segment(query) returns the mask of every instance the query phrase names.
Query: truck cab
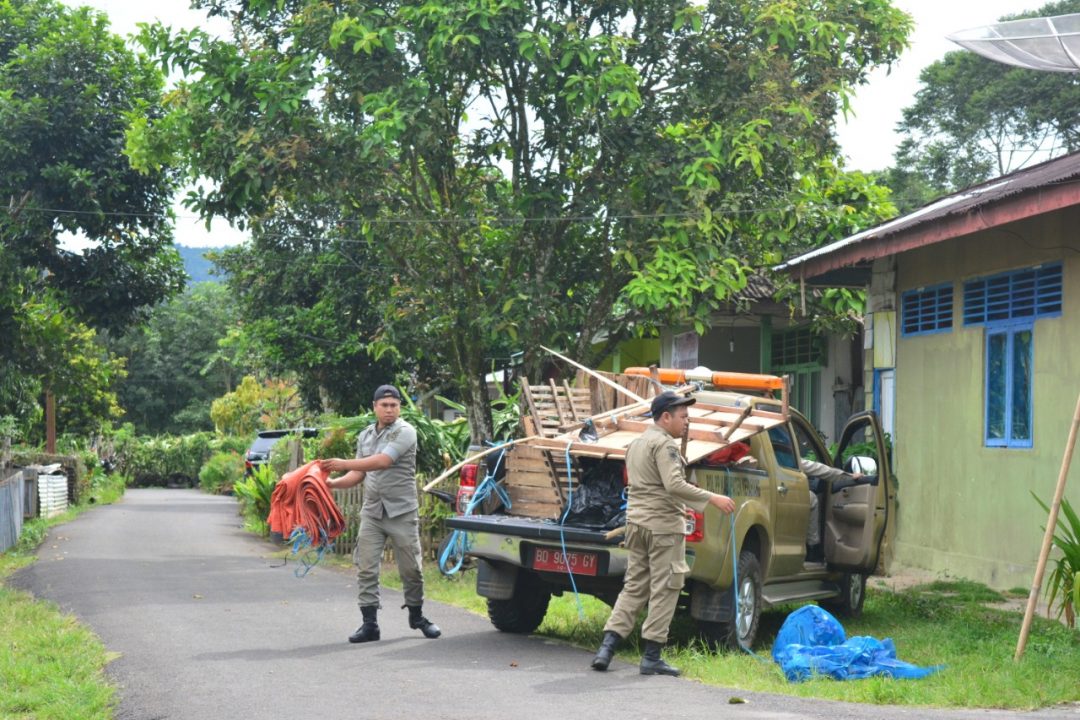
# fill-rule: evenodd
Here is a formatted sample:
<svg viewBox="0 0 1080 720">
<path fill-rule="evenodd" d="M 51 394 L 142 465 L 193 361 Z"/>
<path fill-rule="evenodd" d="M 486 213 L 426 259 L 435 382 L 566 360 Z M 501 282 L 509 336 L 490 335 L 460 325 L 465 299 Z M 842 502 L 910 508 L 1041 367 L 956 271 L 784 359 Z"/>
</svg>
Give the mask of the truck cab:
<svg viewBox="0 0 1080 720">
<path fill-rule="evenodd" d="M 862 412 L 849 419 L 835 454 L 830 456 L 819 432 L 786 402 L 783 379 L 752 375 L 763 379 L 760 394 L 706 382 L 675 387 L 695 397 L 689 430 L 681 445 L 689 482 L 733 498 L 737 509 L 729 516 L 708 505 L 703 513 L 687 512 L 687 562 L 690 567 L 684 606 L 709 644 L 749 647 L 755 639 L 761 611 L 774 605 L 815 600 L 844 616 L 861 612 L 866 579 L 879 565 L 893 488 L 884 436 L 874 413 Z M 612 605 L 620 590 L 627 563 L 620 532 L 625 523 L 625 448 L 651 423 L 644 400 L 616 412 L 567 424 L 558 435 L 519 442 L 489 465 L 488 479 L 504 488 L 507 502 L 487 502 L 482 512 L 448 518 L 447 525 L 458 533 L 460 550 L 477 564 L 477 593 L 487 599 L 489 617 L 496 628 L 509 632 L 530 633 L 542 622 L 551 595 L 568 591 L 591 594 Z M 858 478 L 830 471 L 826 479 L 807 474 L 804 459 L 858 474 Z"/>
</svg>

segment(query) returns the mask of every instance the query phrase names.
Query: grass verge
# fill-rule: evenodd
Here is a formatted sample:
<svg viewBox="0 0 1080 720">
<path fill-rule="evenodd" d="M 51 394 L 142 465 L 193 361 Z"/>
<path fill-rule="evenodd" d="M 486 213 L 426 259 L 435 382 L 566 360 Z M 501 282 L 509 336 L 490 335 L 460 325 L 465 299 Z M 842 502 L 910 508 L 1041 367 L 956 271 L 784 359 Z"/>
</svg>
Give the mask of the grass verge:
<svg viewBox="0 0 1080 720">
<path fill-rule="evenodd" d="M 770 655 L 771 645 L 787 613 L 783 608 L 764 613 L 754 656 L 741 652 L 709 653 L 698 640 L 692 623 L 677 617 L 665 657 L 688 677 L 708 684 L 743 690 L 871 704 L 973 708 L 1031 709 L 1080 701 L 1080 635 L 1057 622 L 1036 617 L 1024 659 L 1016 664 L 1013 659 L 1022 613 L 991 607 L 1005 596 L 976 583 L 940 581 L 898 592 L 869 589 L 862 618 L 843 621 L 848 636 L 864 635 L 894 639 L 899 659 L 925 666 L 943 665 L 943 670 L 922 680 L 896 680 L 882 677 L 842 682 L 820 677 L 803 683 L 788 683 Z M 536 634 L 562 640 L 592 651 L 598 645 L 610 608 L 592 597 L 581 596 L 581 613 L 573 595 L 568 593 L 552 600 L 546 617 Z M 475 594 L 475 576 L 470 572 L 447 579 L 430 566 L 425 572 L 427 597 L 486 615 L 486 602 Z M 621 649 L 619 656 L 630 664 L 639 661 L 637 633 Z M 383 577 L 388 586 L 401 587 L 392 565 Z"/>
<path fill-rule="evenodd" d="M 63 613 L 53 603 L 35 600 L 31 595 L 7 587 L 1 583 L 14 571 L 35 561 L 34 551 L 52 526 L 70 521 L 92 505 L 76 506 L 63 514 L 47 520 L 37 519 L 25 524 L 18 545 L 0 556 L 0 689 L 0 718 L 44 720 L 68 720 L 73 717 L 88 720 L 108 720 L 113 717 L 115 690 L 105 679 L 104 668 L 116 656 L 108 653 L 98 638 L 71 616 Z M 107 505 L 123 495 L 123 480 L 102 480 L 92 488 L 91 503 Z"/>
</svg>

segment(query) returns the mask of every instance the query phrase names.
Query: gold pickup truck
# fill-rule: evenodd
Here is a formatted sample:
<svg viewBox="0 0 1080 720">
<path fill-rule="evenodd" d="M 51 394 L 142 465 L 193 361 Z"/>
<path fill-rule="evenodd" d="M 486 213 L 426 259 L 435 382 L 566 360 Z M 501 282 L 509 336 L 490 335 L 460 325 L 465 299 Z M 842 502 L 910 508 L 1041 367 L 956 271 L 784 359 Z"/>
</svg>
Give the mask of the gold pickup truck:
<svg viewBox="0 0 1080 720">
<path fill-rule="evenodd" d="M 789 602 L 818 601 L 843 616 L 861 612 L 867 576 L 877 569 L 894 489 L 883 433 L 873 412 L 858 413 L 849 420 L 834 456 L 829 455 L 818 431 L 798 412 L 788 407 L 785 381 L 772 376 L 678 371 L 675 390 L 694 395 L 690 427 L 682 445 L 690 482 L 734 498 L 737 508 L 730 517 L 709 506 L 703 514 L 687 512 L 687 561 L 691 568 L 684 607 L 710 644 L 749 647 L 756 637 L 761 610 Z M 569 424 L 554 436 L 536 436 L 520 442 L 486 465 L 510 502 L 487 501 L 484 513 L 459 514 L 446 522 L 460 533 L 460 549 L 477 567 L 477 593 L 486 598 L 490 620 L 502 632 L 529 633 L 541 625 L 551 596 L 574 590 L 614 603 L 627 565 L 619 531 L 625 520 L 625 447 L 651 423 L 646 400 Z M 863 474 L 860 478 L 821 479 L 806 475 L 802 458 Z M 467 484 L 458 492 L 468 497 L 472 490 Z M 737 605 L 732 581 L 738 575 Z"/>
</svg>

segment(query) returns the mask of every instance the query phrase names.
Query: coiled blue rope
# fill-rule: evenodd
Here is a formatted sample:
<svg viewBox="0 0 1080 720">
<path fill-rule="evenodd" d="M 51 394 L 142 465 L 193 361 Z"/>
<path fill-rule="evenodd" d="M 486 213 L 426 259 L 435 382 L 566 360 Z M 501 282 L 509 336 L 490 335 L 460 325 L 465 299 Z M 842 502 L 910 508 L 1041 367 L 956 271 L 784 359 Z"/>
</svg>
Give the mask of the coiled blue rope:
<svg viewBox="0 0 1080 720">
<path fill-rule="evenodd" d="M 297 556 L 301 566 L 294 569 L 294 576 L 302 580 L 322 559 L 326 551 L 333 547 L 333 543 L 328 541 L 327 535 L 324 529 L 319 529 L 321 541 L 316 551 L 307 551 L 300 555 L 301 551 L 313 547 L 314 543 L 303 527 L 297 526 L 289 536 L 289 540 L 292 544 L 291 555 Z M 315 556 L 314 560 L 310 559 L 314 552 Z"/>
<path fill-rule="evenodd" d="M 445 575 L 449 576 L 458 573 L 463 565 L 466 554 L 470 548 L 467 531 L 456 529 L 450 535 L 447 543 L 438 560 L 438 569 Z M 477 487 L 462 515 L 469 516 L 494 492 L 506 509 L 510 509 L 512 504 L 509 496 L 504 488 L 496 482 L 496 478 L 499 468 L 506 450 L 498 453 L 498 457 L 494 466 Z M 456 563 L 451 567 L 446 567 L 452 557 L 457 557 Z M 502 447 L 501 443 L 492 447 Z"/>
</svg>

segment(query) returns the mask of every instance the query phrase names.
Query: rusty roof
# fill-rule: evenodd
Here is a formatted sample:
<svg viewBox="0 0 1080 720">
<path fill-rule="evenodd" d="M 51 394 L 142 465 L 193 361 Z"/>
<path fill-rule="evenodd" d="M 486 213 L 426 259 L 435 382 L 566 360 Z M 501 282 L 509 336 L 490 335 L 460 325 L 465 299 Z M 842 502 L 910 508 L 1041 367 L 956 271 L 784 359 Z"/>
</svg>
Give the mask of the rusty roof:
<svg viewBox="0 0 1080 720">
<path fill-rule="evenodd" d="M 835 271 L 860 265 L 879 258 L 1071 206 L 1080 204 L 1080 153 L 1073 153 L 996 178 L 941 198 L 912 212 L 788 260 L 774 269 L 808 279 L 828 279 L 827 272 L 834 280 L 842 277 Z"/>
</svg>

